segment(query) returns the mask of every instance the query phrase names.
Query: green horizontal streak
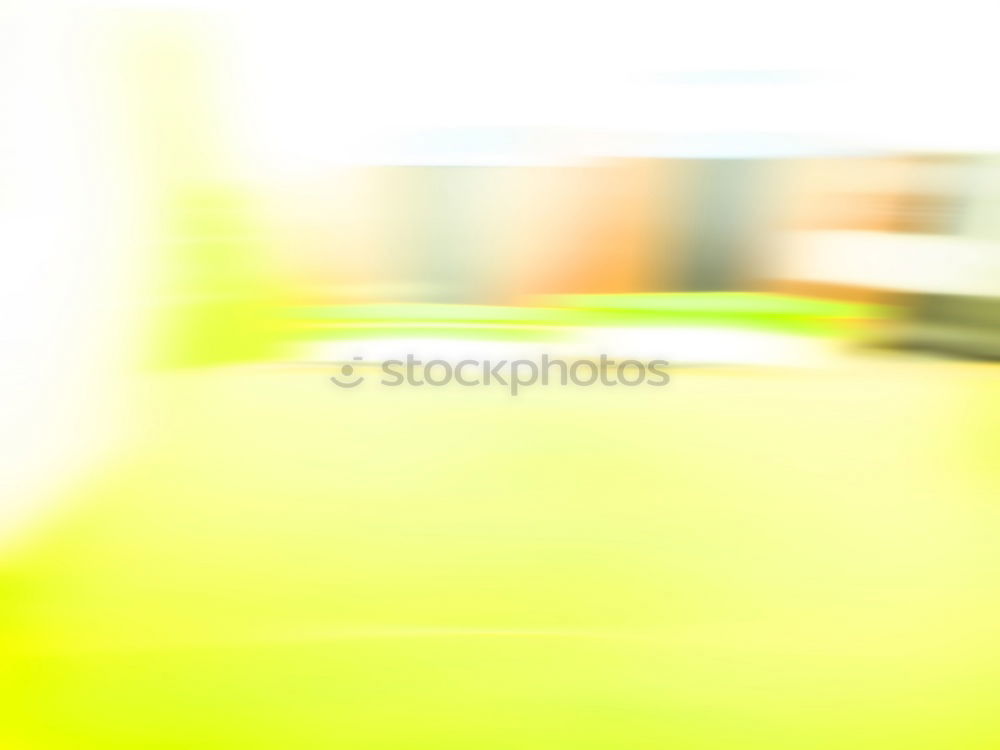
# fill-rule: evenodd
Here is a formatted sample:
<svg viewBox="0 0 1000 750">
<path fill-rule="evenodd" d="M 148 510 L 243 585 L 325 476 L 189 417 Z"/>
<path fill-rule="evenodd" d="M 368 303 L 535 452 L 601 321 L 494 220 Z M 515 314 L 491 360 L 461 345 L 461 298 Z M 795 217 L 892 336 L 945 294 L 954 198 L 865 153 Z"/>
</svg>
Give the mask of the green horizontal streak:
<svg viewBox="0 0 1000 750">
<path fill-rule="evenodd" d="M 803 335 L 837 335 L 852 321 L 885 318 L 888 308 L 872 305 L 758 293 L 679 293 L 660 294 L 564 295 L 540 298 L 538 307 L 517 307 L 408 303 L 298 307 L 290 311 L 290 320 L 315 326 L 298 330 L 296 336 L 313 339 L 432 336 L 436 337 L 514 340 L 551 340 L 557 333 L 552 331 L 531 331 L 530 327 L 631 327 L 697 326 L 763 330 Z M 360 324 L 373 327 L 352 328 Z"/>
<path fill-rule="evenodd" d="M 398 326 L 388 323 L 384 325 L 368 327 L 341 326 L 333 324 L 328 327 L 309 327 L 297 329 L 294 334 L 295 338 L 303 340 L 360 340 L 414 338 L 428 338 L 472 340 L 519 341 L 552 341 L 564 338 L 565 332 L 539 326 L 535 329 L 519 327 L 419 326 Z"/>
</svg>

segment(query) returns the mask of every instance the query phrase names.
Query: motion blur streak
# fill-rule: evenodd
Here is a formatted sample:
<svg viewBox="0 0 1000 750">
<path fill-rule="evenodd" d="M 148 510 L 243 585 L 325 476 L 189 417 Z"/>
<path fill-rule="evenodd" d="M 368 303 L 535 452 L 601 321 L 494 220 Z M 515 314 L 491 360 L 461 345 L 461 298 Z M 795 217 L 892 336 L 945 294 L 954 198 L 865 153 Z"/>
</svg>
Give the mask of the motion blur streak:
<svg viewBox="0 0 1000 750">
<path fill-rule="evenodd" d="M 3 750 L 377 749 L 992 750 L 999 745 L 1000 591 L 1000 108 L 994 90 L 995 27 L 974 3 L 931 8 L 891 3 L 617 3 L 601 8 L 552 2 L 269 3 L 184 0 L 21 2 L 0 8 L 0 697 Z M 412 358 L 450 374 L 459 362 L 585 363 L 595 382 L 495 383 L 379 386 L 385 362 Z M 634 373 L 653 361 L 670 362 L 665 387 L 595 379 L 610 358 Z"/>
</svg>

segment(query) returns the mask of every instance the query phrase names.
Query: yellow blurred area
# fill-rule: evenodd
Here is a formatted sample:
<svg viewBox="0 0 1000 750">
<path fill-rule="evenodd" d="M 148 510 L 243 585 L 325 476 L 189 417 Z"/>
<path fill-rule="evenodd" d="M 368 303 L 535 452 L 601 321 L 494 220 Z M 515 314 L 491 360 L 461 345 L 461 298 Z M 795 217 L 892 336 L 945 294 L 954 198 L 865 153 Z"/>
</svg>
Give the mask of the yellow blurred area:
<svg viewBox="0 0 1000 750">
<path fill-rule="evenodd" d="M 691 370 L 666 390 L 535 389 L 514 403 L 502 388 L 332 392 L 310 371 L 220 371 L 156 376 L 144 384 L 141 431 L 115 469 L 98 475 L 55 526 L 4 567 L 4 730 L 11 747 L 81 748 L 294 747 L 663 747 L 991 747 L 999 729 L 995 715 L 1000 519 L 995 502 L 1000 481 L 990 447 L 999 438 L 1000 384 L 990 367 L 944 364 L 906 366 L 891 361 L 808 374 L 767 371 L 735 375 Z"/>
</svg>

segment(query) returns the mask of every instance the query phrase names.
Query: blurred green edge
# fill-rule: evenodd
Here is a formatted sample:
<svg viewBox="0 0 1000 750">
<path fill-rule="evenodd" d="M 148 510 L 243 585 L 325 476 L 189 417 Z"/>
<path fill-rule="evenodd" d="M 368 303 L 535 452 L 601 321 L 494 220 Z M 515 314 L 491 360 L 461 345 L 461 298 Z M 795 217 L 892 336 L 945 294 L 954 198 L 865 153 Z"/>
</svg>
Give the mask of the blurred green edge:
<svg viewBox="0 0 1000 750">
<path fill-rule="evenodd" d="M 885 306 L 762 293 L 709 292 L 701 293 L 560 295 L 537 298 L 538 305 L 529 307 L 418 303 L 306 306 L 290 307 L 286 313 L 292 338 L 307 340 L 363 339 L 432 336 L 436 338 L 521 340 L 553 340 L 577 327 L 691 327 L 736 328 L 797 335 L 820 336 L 845 335 L 860 324 L 889 317 L 891 311 Z"/>
</svg>

